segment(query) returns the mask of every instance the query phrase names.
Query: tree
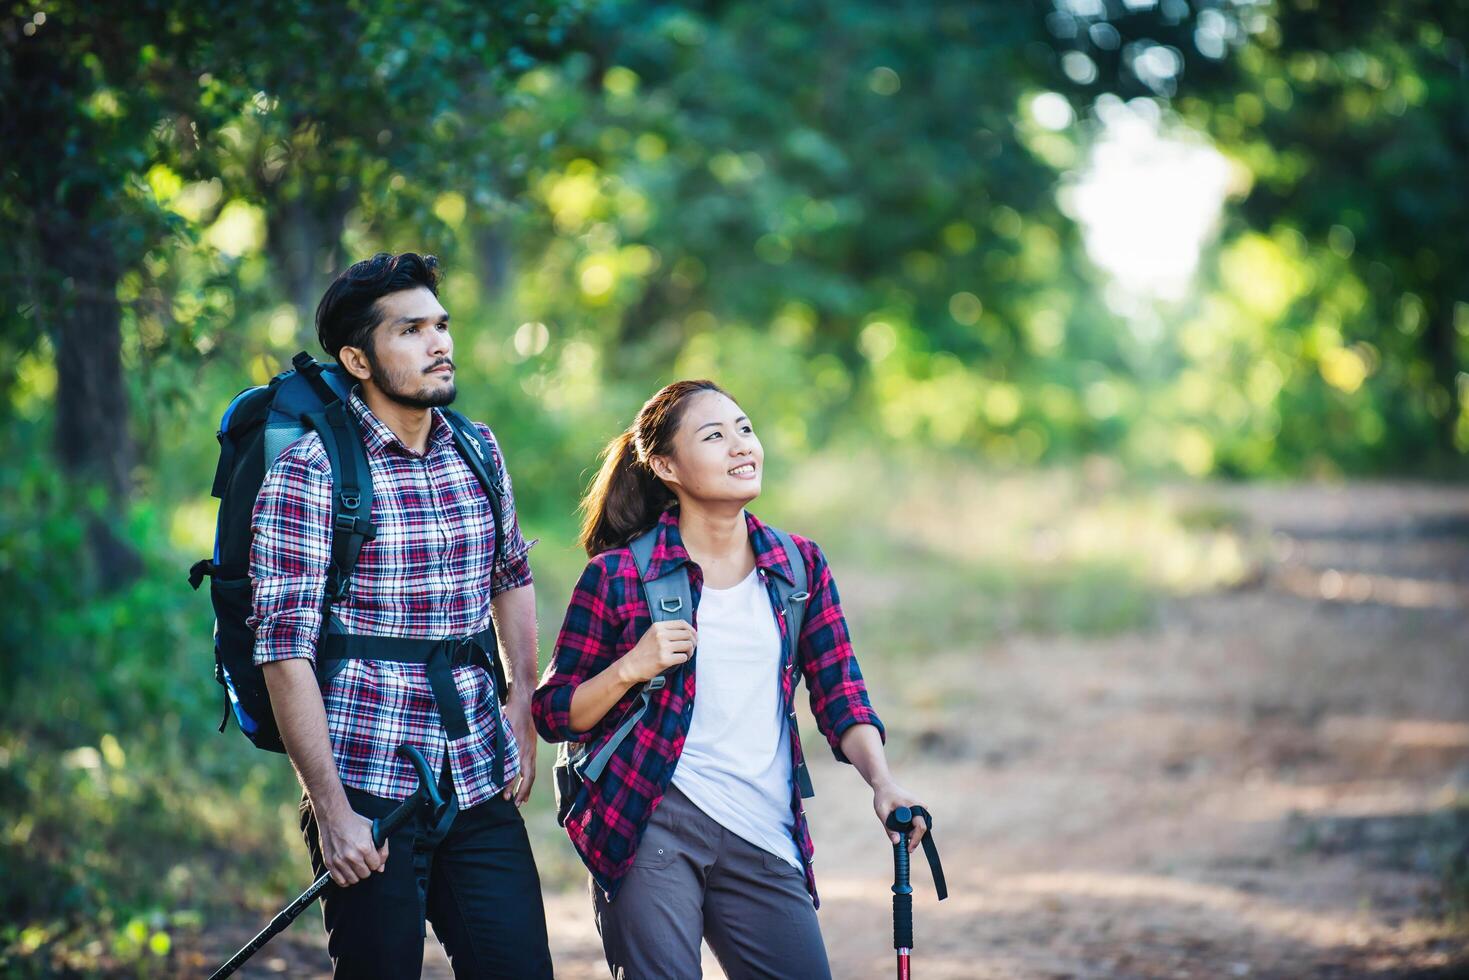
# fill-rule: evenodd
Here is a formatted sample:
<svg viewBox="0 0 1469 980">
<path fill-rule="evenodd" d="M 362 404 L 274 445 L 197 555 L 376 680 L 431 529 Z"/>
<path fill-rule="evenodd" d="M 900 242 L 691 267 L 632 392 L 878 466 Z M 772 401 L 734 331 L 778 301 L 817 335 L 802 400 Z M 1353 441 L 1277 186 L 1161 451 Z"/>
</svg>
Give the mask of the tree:
<svg viewBox="0 0 1469 980">
<path fill-rule="evenodd" d="M 844 4 L 734 3 L 691 8 L 623 3 L 594 11 L 591 57 L 540 81 L 574 107 L 564 132 L 530 184 L 544 211 L 537 305 L 528 315 L 560 325 L 557 336 L 591 341 L 614 380 L 702 368 L 697 352 L 716 347 L 727 370 L 742 357 L 760 390 L 765 409 L 818 439 L 861 384 L 882 408 L 880 424 L 899 435 L 938 435 L 943 442 L 1009 439 L 1039 408 L 1017 403 L 1017 377 L 1049 371 L 1066 303 L 1073 229 L 1055 207 L 1053 169 L 1028 145 L 1015 119 L 1048 70 L 1031 12 L 1013 6 L 946 3 L 907 7 L 862 1 Z M 1036 342 L 1035 313 L 1045 322 L 1046 343 Z M 1038 453 L 1045 443 L 1036 428 L 1027 437 Z"/>
<path fill-rule="evenodd" d="M 220 40 L 221 61 L 235 67 L 234 83 L 248 93 L 250 108 L 238 123 L 233 138 L 216 143 L 229 190 L 260 206 L 268 228 L 266 246 L 284 293 L 308 322 L 329 275 L 345 264 L 341 239 L 349 214 L 378 234 L 396 219 L 420 228 L 425 248 L 448 244 L 455 226 L 501 205 L 514 186 L 497 121 L 514 78 L 543 61 L 559 58 L 573 45 L 584 4 L 521 0 L 510 3 L 451 2 L 424 7 L 406 21 L 395 4 L 309 5 L 273 3 L 237 23 Z M 458 195 L 454 204 L 443 204 L 444 194 Z"/>
<path fill-rule="evenodd" d="M 495 130 L 470 120 L 489 117 L 508 79 L 561 47 L 579 4 L 435 4 L 405 23 L 393 4 L 308 5 L 269 3 L 219 14 L 211 5 L 148 1 L 124 6 L 83 2 L 45 11 L 19 2 L 0 29 L 0 100 L 8 109 L 0 128 L 6 147 L 0 210 L 16 229 L 3 295 L 7 338 L 20 351 L 49 340 L 59 375 L 53 448 L 64 473 L 105 489 L 108 516 L 93 519 L 92 548 L 100 582 L 119 585 L 138 569 L 112 524 L 125 511 L 135 454 L 118 284 L 150 255 L 165 263 L 172 234 L 196 237 L 200 229 L 166 208 L 148 178 L 161 172 L 168 181 L 223 178 L 226 193 L 258 203 L 268 222 L 267 246 L 285 291 L 307 319 L 326 275 L 342 262 L 338 249 L 347 216 L 369 200 L 378 222 L 408 213 L 433 230 L 444 225 L 432 212 L 441 191 L 475 181 L 488 190 L 498 180 Z M 488 197 L 460 196 L 462 208 Z"/>
<path fill-rule="evenodd" d="M 1469 265 L 1469 246 L 1461 230 L 1469 218 L 1460 171 L 1469 149 L 1469 60 L 1462 40 L 1469 29 L 1469 3 L 1404 0 L 1370 6 L 1286 0 L 1269 6 L 1216 0 L 1138 5 L 1098 4 L 1079 14 L 1078 5 L 1056 2 L 1047 19 L 1056 49 L 1076 70 L 1055 75 L 1054 83 L 1085 100 L 1104 90 L 1162 100 L 1251 170 L 1255 182 L 1237 214 L 1244 227 L 1266 235 L 1285 230 L 1303 237 L 1316 272 L 1282 328 L 1301 332 L 1310 359 L 1315 336 L 1340 334 L 1320 361 L 1321 375 L 1341 389 L 1372 397 L 1384 420 L 1373 432 L 1391 432 L 1376 458 L 1421 465 L 1428 458 L 1453 459 L 1469 451 L 1469 287 L 1456 272 Z M 1318 422 L 1330 409 L 1316 402 L 1301 418 L 1304 439 L 1331 441 Z M 1338 448 L 1362 439 L 1357 427 L 1347 425 Z"/>
<path fill-rule="evenodd" d="M 166 232 L 166 218 L 137 184 L 149 161 L 165 156 L 184 166 L 195 159 L 200 123 L 195 97 L 208 11 L 146 0 L 125 6 L 82 2 L 44 11 L 26 3 L 14 4 L 0 29 L 0 100 L 7 108 L 0 129 L 5 147 L 0 208 L 13 230 L 6 243 L 11 252 L 2 286 L 7 333 L 21 349 L 47 339 L 54 349 L 58 378 L 53 447 L 62 470 L 79 481 L 100 484 L 110 501 L 110 513 L 92 518 L 90 537 L 100 583 L 124 582 L 139 566 L 112 523 L 125 507 L 134 455 L 119 323 L 118 279 Z"/>
</svg>

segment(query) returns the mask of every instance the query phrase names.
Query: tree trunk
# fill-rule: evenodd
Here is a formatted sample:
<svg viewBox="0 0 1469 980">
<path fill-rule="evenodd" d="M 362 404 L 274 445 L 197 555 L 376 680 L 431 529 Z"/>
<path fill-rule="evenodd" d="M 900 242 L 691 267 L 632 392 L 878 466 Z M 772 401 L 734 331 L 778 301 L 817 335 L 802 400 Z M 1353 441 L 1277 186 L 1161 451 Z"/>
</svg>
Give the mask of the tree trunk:
<svg viewBox="0 0 1469 980">
<path fill-rule="evenodd" d="M 61 470 L 74 481 L 102 486 L 109 502 L 101 514 L 88 514 L 88 546 L 99 588 L 111 589 L 126 585 L 142 571 L 139 557 L 120 532 L 125 521 L 135 454 L 129 423 L 127 386 L 121 354 L 121 311 L 116 296 L 119 263 L 108 239 L 108 222 L 94 222 L 67 211 L 52 211 L 43 223 L 40 235 L 43 258 L 50 280 L 46 320 L 56 353 L 57 383 L 54 453 Z"/>
<path fill-rule="evenodd" d="M 303 347 L 315 347 L 315 311 L 325 287 L 343 264 L 340 243 L 347 215 L 357 196 L 354 187 L 346 191 L 336 191 L 321 197 L 299 196 L 287 198 L 266 191 L 268 232 L 267 250 L 272 257 L 286 293 L 298 312 L 298 337 Z M 324 274 L 323 267 L 332 270 Z"/>
<path fill-rule="evenodd" d="M 488 298 L 498 297 L 508 288 L 511 268 L 511 253 L 508 243 L 497 227 L 480 227 L 475 233 L 476 256 L 480 267 L 481 284 Z"/>
</svg>

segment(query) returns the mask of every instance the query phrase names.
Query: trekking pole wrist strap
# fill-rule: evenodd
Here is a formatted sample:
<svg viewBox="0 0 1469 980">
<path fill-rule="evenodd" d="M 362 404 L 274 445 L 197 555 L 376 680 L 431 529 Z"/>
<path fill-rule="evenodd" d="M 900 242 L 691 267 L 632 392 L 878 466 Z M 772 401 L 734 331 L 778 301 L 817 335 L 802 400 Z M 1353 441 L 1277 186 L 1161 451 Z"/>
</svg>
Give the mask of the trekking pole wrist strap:
<svg viewBox="0 0 1469 980">
<path fill-rule="evenodd" d="M 942 902 L 947 896 L 947 886 L 933 834 L 934 821 L 930 812 L 924 807 L 916 805 L 908 808 L 914 817 L 922 816 L 926 822 L 927 830 L 920 842 L 930 867 L 938 898 Z"/>
</svg>

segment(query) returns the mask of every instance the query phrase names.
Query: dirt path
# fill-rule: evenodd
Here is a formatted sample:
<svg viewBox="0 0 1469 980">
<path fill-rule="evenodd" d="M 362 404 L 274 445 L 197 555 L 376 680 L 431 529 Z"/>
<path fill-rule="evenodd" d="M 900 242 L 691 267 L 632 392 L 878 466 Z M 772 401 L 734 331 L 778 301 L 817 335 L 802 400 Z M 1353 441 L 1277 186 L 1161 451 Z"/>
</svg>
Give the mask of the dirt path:
<svg viewBox="0 0 1469 980">
<path fill-rule="evenodd" d="M 1469 942 L 1433 921 L 1435 848 L 1455 840 L 1440 812 L 1469 791 L 1469 495 L 1422 488 L 1358 487 L 1350 495 L 1321 490 L 1253 490 L 1229 495 L 1257 529 L 1268 531 L 1271 556 L 1246 588 L 1167 604 L 1158 628 L 1103 641 L 1027 638 L 937 656 L 910 692 L 906 744 L 927 746 L 901 762 L 905 779 L 948 819 L 937 828 L 953 896 L 940 906 L 918 871 L 918 960 L 924 977 L 1318 977 L 1399 976 L 1454 963 L 1469 971 Z M 856 779 L 825 764 L 815 772 L 823 794 L 815 810 L 826 931 L 839 977 L 889 976 L 887 884 L 891 870 Z M 944 710 L 917 710 L 935 689 L 946 694 Z"/>
<path fill-rule="evenodd" d="M 1452 808 L 1469 800 L 1469 492 L 1418 486 L 1367 485 L 1344 492 L 1321 488 L 1217 490 L 1208 497 L 1237 511 L 1267 549 L 1253 576 L 1238 590 L 1166 601 L 1156 626 L 1107 639 L 1015 635 L 980 648 L 937 651 L 909 678 L 880 663 L 868 671 L 891 725 L 896 769 L 933 810 L 952 897 L 935 903 L 926 867 L 915 866 L 918 975 L 928 978 L 1239 977 L 1299 978 L 1469 975 L 1469 938 L 1446 923 L 1437 869 L 1456 842 L 1469 839 L 1469 817 Z M 859 779 L 808 739 L 819 796 L 812 807 L 823 927 L 838 978 L 891 976 L 890 857 Z M 572 980 L 606 976 L 583 890 L 548 895 L 558 976 Z M 255 975 L 301 974 L 315 940 L 307 934 Z M 448 976 L 436 948 L 425 976 Z"/>
</svg>

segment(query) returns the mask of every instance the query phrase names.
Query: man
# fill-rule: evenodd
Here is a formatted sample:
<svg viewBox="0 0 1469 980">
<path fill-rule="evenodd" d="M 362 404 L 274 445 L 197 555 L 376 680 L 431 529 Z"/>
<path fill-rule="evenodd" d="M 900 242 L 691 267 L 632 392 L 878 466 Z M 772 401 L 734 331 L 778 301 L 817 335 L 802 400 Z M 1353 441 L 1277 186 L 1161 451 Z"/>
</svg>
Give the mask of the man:
<svg viewBox="0 0 1469 980">
<path fill-rule="evenodd" d="M 532 792 L 536 745 L 529 705 L 536 678 L 536 624 L 532 578 L 507 476 L 498 522 L 505 539 L 498 543 L 491 499 L 458 449 L 443 410 L 456 394 L 450 317 L 437 299 L 437 261 L 431 256 L 383 253 L 349 267 L 328 288 L 315 314 L 320 344 L 358 384 L 347 406 L 361 433 L 372 477 L 375 536 L 361 550 L 346 598 L 332 604 L 326 631 L 322 613 L 332 554 L 332 472 L 321 438 L 313 431 L 285 449 L 266 478 L 254 508 L 251 571 L 254 587 L 255 661 L 261 664 L 282 738 L 304 788 L 301 824 L 317 875 L 329 871 L 336 885 L 322 899 L 336 977 L 417 977 L 421 972 L 425 918 L 431 922 L 459 977 L 551 977 L 538 875 L 518 808 Z M 371 842 L 371 819 L 387 814 L 418 785 L 415 772 L 394 750 L 405 739 L 420 749 L 458 805 L 448 828 L 408 825 L 379 849 Z M 508 700 L 502 712 L 491 667 L 496 633 L 511 670 Z M 383 659 L 372 652 L 409 646 L 436 651 L 424 662 Z M 318 657 L 350 640 L 366 659 Z M 503 460 L 489 428 L 479 426 L 494 457 Z M 383 636 L 421 641 L 393 647 Z"/>
</svg>

